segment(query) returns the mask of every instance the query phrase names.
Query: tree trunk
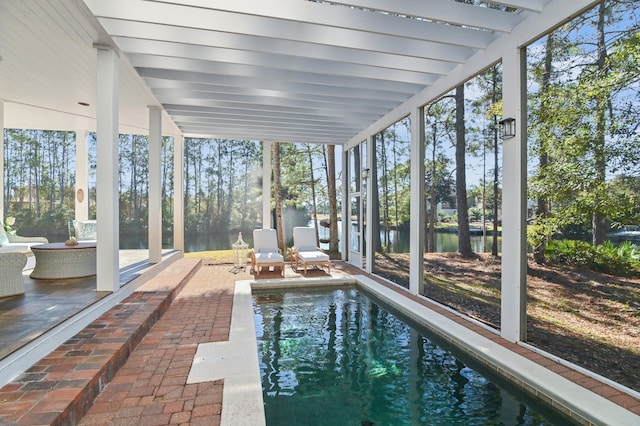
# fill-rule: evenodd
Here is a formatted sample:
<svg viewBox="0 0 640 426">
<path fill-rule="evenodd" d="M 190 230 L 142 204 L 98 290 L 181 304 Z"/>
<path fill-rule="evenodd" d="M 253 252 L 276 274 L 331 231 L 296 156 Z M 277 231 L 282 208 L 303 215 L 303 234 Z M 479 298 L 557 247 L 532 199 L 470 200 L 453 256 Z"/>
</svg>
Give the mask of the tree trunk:
<svg viewBox="0 0 640 426">
<path fill-rule="evenodd" d="M 226 194 L 224 194 L 226 200 L 225 207 L 225 213 L 223 219 L 223 225 L 222 229 L 230 229 L 231 225 L 231 217 L 233 209 L 233 199 L 234 201 L 233 191 L 235 183 L 234 175 L 235 171 L 235 160 L 234 155 L 235 153 L 233 145 L 232 147 L 233 142 L 224 139 L 224 143 L 229 144 L 227 145 L 228 151 L 227 166 L 228 174 L 228 182 Z"/>
<path fill-rule="evenodd" d="M 244 181 L 243 184 L 244 189 L 243 194 L 243 198 L 241 211 L 241 215 L 240 230 L 244 231 L 245 227 L 245 223 L 247 212 L 247 205 L 249 194 L 249 181 L 250 151 L 245 144 L 244 157 L 244 162 L 245 168 L 243 176 Z"/>
<path fill-rule="evenodd" d="M 393 151 L 392 149 L 393 157 L 393 173 L 394 195 L 393 201 L 394 205 L 394 225 L 396 232 L 394 238 L 394 252 L 400 252 L 400 235 L 399 228 L 400 230 L 399 209 L 399 201 L 398 178 L 398 172 L 397 148 L 397 134 L 394 128 L 393 139 Z"/>
<path fill-rule="evenodd" d="M 282 211 L 282 192 L 280 162 L 280 142 L 273 142 L 272 147 L 273 173 L 273 186 L 275 209 L 275 221 L 278 243 L 278 248 L 282 251 L 283 255 L 286 255 L 285 251 L 283 218 Z"/>
<path fill-rule="evenodd" d="M 548 35 L 546 46 L 541 92 L 548 90 L 551 82 L 552 62 L 553 57 L 552 52 L 554 41 L 553 32 Z M 540 174 L 544 175 L 547 166 L 549 161 L 547 146 L 547 142 L 541 138 L 540 142 L 540 152 L 538 160 Z M 545 254 L 547 242 L 545 237 L 541 242 L 533 248 L 533 258 L 536 263 L 541 264 L 545 263 Z M 549 215 L 548 207 L 548 202 L 546 197 L 542 196 L 537 200 L 537 217 L 544 221 Z"/>
<path fill-rule="evenodd" d="M 327 145 L 328 165 L 328 188 L 330 224 L 329 232 L 329 252 L 336 253 L 339 251 L 338 226 L 337 198 L 336 182 L 335 145 Z"/>
<path fill-rule="evenodd" d="M 367 226 L 373 226 L 373 232 L 371 244 L 375 252 L 382 252 L 382 247 L 380 235 L 380 203 L 379 196 L 378 173 L 378 159 L 375 154 L 373 158 L 369 158 L 371 193 L 372 194 L 371 201 L 371 205 L 367 207 L 372 209 L 372 223 L 367 223 Z M 374 144 L 376 144 L 379 137 L 381 137 L 379 133 L 374 139 Z M 373 151 L 376 152 L 375 145 Z"/>
<path fill-rule="evenodd" d="M 498 256 L 498 229 L 499 225 L 498 214 L 498 209 L 500 197 L 499 196 L 499 167 L 498 162 L 499 140 L 497 116 L 493 115 L 493 130 L 494 152 L 494 186 L 493 191 L 494 195 L 493 210 L 493 222 L 492 245 L 492 256 Z M 497 77 L 497 70 L 494 66 L 492 74 L 492 101 L 495 105 L 497 101 L 497 92 L 498 88 Z"/>
<path fill-rule="evenodd" d="M 606 111 L 609 101 L 608 97 L 603 94 L 598 94 L 595 115 L 596 130 L 594 151 L 595 167 L 595 183 L 598 187 L 605 183 L 606 173 L 605 138 L 606 128 Z M 597 33 L 597 51 L 598 53 L 597 66 L 598 71 L 607 74 L 605 69 L 607 55 L 604 30 L 606 7 L 603 1 L 599 6 L 598 14 Z M 596 199 L 594 205 L 594 211 L 592 221 L 592 241 L 594 245 L 599 245 L 603 244 L 606 238 L 606 218 L 600 211 L 598 199 L 600 190 L 596 188 Z"/>
<path fill-rule="evenodd" d="M 494 179 L 493 198 L 494 196 L 493 205 L 493 223 L 492 246 L 492 256 L 498 256 L 498 242 L 497 242 L 499 222 L 498 217 L 498 209 L 500 197 L 499 196 L 499 174 L 498 155 L 499 145 L 498 126 L 494 116 L 494 133 L 493 137 L 494 141 Z"/>
<path fill-rule="evenodd" d="M 466 150 L 465 125 L 464 100 L 465 96 L 464 91 L 464 84 L 460 84 L 456 89 L 455 97 L 456 101 L 456 119 L 455 123 L 456 135 L 456 148 L 455 152 L 456 166 L 456 204 L 458 220 L 458 247 L 460 254 L 464 257 L 471 257 L 473 253 L 470 241 L 469 221 L 468 212 L 466 184 L 466 160 L 465 156 Z"/>
<path fill-rule="evenodd" d="M 387 161 L 386 148 L 384 136 L 384 131 L 380 133 L 381 141 L 381 153 L 380 158 L 382 162 L 382 175 L 383 215 L 382 219 L 384 230 L 384 240 L 383 247 L 385 251 L 389 251 L 390 238 L 389 219 L 389 199 L 388 176 Z"/>
<path fill-rule="evenodd" d="M 436 252 L 435 241 L 435 235 L 436 213 L 437 208 L 436 191 L 436 176 L 437 172 L 436 167 L 437 129 L 436 131 L 436 122 L 434 120 L 432 137 L 433 137 L 432 153 L 431 164 L 432 168 L 431 173 L 430 192 L 429 197 L 429 220 L 427 244 L 427 252 Z"/>
<path fill-rule="evenodd" d="M 315 184 L 315 180 L 313 162 L 313 158 L 311 146 L 308 143 L 306 146 L 307 150 L 307 154 L 309 162 L 310 180 L 310 184 L 312 199 L 312 216 L 314 225 L 316 242 L 319 244 L 319 235 L 317 211 L 316 191 Z"/>
</svg>

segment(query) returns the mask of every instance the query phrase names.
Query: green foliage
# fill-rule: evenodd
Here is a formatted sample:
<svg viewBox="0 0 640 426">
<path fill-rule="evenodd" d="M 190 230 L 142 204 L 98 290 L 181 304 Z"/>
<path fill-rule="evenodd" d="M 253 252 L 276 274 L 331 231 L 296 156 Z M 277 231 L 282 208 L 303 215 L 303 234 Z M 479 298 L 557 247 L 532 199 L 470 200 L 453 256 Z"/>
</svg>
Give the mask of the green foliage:
<svg viewBox="0 0 640 426">
<path fill-rule="evenodd" d="M 572 229 L 581 229 L 586 224 L 593 225 L 593 230 L 582 234 L 582 238 L 593 232 L 598 243 L 602 242 L 604 217 L 610 222 L 633 223 L 638 219 L 638 201 L 629 190 L 610 179 L 618 174 L 631 175 L 633 170 L 637 170 L 640 158 L 637 124 L 640 111 L 633 99 L 637 98 L 640 76 L 640 44 L 638 16 L 632 2 L 606 1 L 606 8 L 595 8 L 555 31 L 539 43 L 540 49 L 533 49 L 529 68 L 536 84 L 531 93 L 529 129 L 531 153 L 540 159 L 539 167 L 533 169 L 529 182 L 529 198 L 546 200 L 556 218 L 554 227 L 543 226 L 534 231 L 534 237 L 545 230 L 544 238 L 551 238 L 550 232 L 562 231 L 565 236 Z M 597 22 L 603 22 L 601 37 L 598 36 Z"/>
<path fill-rule="evenodd" d="M 479 208 L 474 206 L 468 209 L 468 214 L 470 222 L 471 221 L 478 221 L 482 219 L 482 209 Z"/>
<path fill-rule="evenodd" d="M 527 235 L 528 243 L 531 247 L 536 248 L 540 247 L 544 243 L 548 241 L 550 237 L 558 232 L 558 223 L 555 217 L 544 218 L 542 217 L 534 217 L 532 220 L 532 224 L 527 227 Z"/>
<path fill-rule="evenodd" d="M 548 261 L 557 264 L 563 264 L 582 267 L 610 274 L 626 276 L 630 275 L 635 276 L 640 275 L 640 247 L 629 242 L 626 242 L 616 245 L 608 241 L 604 244 L 599 246 L 595 246 L 587 242 L 575 240 L 554 240 L 549 242 L 545 253 Z"/>
</svg>

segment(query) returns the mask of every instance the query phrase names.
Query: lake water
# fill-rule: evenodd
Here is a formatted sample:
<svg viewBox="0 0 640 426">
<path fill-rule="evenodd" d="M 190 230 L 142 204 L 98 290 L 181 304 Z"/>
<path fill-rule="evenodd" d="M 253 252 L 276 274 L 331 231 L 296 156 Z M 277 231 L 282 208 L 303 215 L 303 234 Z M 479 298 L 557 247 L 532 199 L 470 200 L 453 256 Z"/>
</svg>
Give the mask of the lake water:
<svg viewBox="0 0 640 426">
<path fill-rule="evenodd" d="M 213 250 L 231 249 L 233 244 L 237 239 L 238 233 L 221 232 L 217 234 L 198 235 L 185 237 L 185 252 L 191 252 Z M 458 252 L 458 237 L 456 233 L 436 232 L 436 252 Z M 409 252 L 409 235 L 408 231 L 396 230 L 390 232 L 390 241 L 394 242 L 398 237 L 399 245 L 391 244 L 392 252 Z M 482 252 L 482 247 L 483 237 L 480 235 L 471 235 L 471 244 L 473 251 L 477 253 Z M 252 232 L 243 233 L 243 240 L 248 243 L 251 248 L 253 245 Z M 492 235 L 487 235 L 485 243 L 485 252 L 491 252 L 492 240 Z M 328 231 L 320 227 L 320 238 L 328 238 Z M 498 251 L 501 252 L 501 238 L 499 235 L 498 240 Z M 327 251 L 328 244 L 321 243 L 320 246 Z M 384 236 L 381 234 L 381 241 L 384 241 Z M 341 238 L 341 232 L 338 237 Z"/>
<path fill-rule="evenodd" d="M 185 235 L 185 252 L 193 252 L 215 250 L 227 250 L 232 248 L 232 244 L 238 239 L 238 232 L 221 231 L 204 234 L 190 235 Z M 458 238 L 457 233 L 435 232 L 436 243 L 436 252 L 458 252 Z M 409 252 L 409 232 L 402 230 L 392 230 L 389 235 L 391 252 Z M 148 244 L 147 236 L 120 235 L 120 249 L 148 249 Z M 475 234 L 471 236 L 471 242 L 472 250 L 477 253 L 482 252 L 483 236 Z M 163 248 L 173 248 L 172 235 L 166 233 L 163 237 Z M 243 232 L 243 239 L 251 248 L 253 245 L 252 232 Z M 491 252 L 492 236 L 487 234 L 485 244 L 485 252 Z M 320 238 L 328 238 L 328 228 L 319 227 Z M 501 237 L 498 236 L 498 251 L 501 252 Z M 323 243 L 319 244 L 323 249 L 328 250 L 328 244 Z M 341 238 L 341 228 L 339 224 L 339 238 Z M 381 241 L 384 241 L 384 236 L 381 232 Z M 293 244 L 288 241 L 289 246 Z"/>
</svg>

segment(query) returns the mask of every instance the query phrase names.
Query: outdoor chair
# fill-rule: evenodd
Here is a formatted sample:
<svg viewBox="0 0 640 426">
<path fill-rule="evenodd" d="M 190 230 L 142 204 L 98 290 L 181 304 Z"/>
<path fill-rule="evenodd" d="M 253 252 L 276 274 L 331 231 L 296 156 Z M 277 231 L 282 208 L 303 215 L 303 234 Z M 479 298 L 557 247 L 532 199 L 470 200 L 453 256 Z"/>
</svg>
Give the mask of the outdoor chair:
<svg viewBox="0 0 640 426">
<path fill-rule="evenodd" d="M 37 244 L 45 244 L 49 242 L 46 237 L 28 237 L 16 235 L 6 232 L 4 228 L 0 225 L 0 252 L 13 252 L 30 253 L 30 246 Z"/>
<path fill-rule="evenodd" d="M 330 257 L 319 248 L 316 236 L 315 229 L 310 227 L 294 227 L 293 232 L 293 237 L 294 245 L 292 248 L 292 264 L 297 272 L 300 263 L 303 267 L 305 275 L 309 266 L 326 266 L 329 274 L 331 266 Z"/>
<path fill-rule="evenodd" d="M 22 273 L 27 261 L 27 258 L 25 254 L 17 252 L 4 252 L 0 254 L 0 273 L 2 277 L 0 281 L 0 297 L 3 297 L 24 294 L 24 283 Z"/>
<path fill-rule="evenodd" d="M 284 258 L 278 247 L 277 240 L 277 235 L 275 229 L 257 229 L 253 231 L 254 246 L 251 252 L 251 269 L 259 276 L 261 268 L 266 267 L 268 270 L 272 265 L 274 269 L 279 266 L 282 276 L 284 276 Z"/>
</svg>

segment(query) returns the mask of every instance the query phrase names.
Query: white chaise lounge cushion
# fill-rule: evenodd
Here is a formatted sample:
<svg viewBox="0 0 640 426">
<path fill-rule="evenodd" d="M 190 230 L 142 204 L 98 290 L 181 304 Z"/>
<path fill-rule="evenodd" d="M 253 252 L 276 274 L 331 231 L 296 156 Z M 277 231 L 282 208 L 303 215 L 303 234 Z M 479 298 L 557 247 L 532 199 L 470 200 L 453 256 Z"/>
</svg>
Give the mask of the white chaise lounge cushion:
<svg viewBox="0 0 640 426">
<path fill-rule="evenodd" d="M 272 264 L 278 262 L 284 262 L 284 257 L 280 253 L 274 252 L 260 252 L 255 254 L 255 260 L 256 264 Z"/>
<path fill-rule="evenodd" d="M 324 262 L 329 261 L 330 257 L 326 254 L 322 252 L 318 251 L 301 251 L 296 254 L 302 261 L 304 263 Z"/>
</svg>

